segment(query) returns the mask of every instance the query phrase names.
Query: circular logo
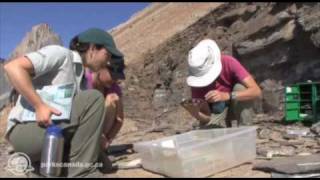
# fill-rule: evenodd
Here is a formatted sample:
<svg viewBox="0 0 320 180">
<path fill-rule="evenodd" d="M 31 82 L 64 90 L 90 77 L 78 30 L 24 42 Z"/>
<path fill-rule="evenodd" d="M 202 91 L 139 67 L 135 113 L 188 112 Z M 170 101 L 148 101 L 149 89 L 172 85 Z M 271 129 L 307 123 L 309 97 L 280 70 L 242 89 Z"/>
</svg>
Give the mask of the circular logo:
<svg viewBox="0 0 320 180">
<path fill-rule="evenodd" d="M 24 153 L 18 152 L 13 154 L 9 157 L 6 169 L 7 170 L 15 175 L 23 175 L 29 172 L 34 170 L 34 169 L 31 165 L 31 161 L 29 157 Z"/>
</svg>

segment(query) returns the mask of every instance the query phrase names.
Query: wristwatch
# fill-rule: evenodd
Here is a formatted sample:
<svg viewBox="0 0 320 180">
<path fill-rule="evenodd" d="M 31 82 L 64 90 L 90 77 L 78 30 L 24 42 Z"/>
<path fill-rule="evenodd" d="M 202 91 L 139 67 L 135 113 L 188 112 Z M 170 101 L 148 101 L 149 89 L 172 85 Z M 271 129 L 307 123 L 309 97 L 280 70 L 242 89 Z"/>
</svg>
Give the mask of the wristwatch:
<svg viewBox="0 0 320 180">
<path fill-rule="evenodd" d="M 230 100 L 235 100 L 236 98 L 236 92 L 231 92 Z"/>
</svg>

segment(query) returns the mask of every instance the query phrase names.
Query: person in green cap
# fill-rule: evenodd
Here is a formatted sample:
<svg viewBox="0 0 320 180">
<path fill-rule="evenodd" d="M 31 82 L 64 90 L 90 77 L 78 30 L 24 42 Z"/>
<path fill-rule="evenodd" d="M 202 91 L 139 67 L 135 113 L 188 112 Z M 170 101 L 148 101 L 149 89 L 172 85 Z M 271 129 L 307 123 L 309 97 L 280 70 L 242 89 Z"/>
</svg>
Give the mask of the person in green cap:
<svg viewBox="0 0 320 180">
<path fill-rule="evenodd" d="M 65 141 L 65 161 L 74 164 L 83 164 L 83 166 L 69 166 L 65 167 L 63 175 L 69 177 L 82 177 L 87 176 L 97 171 L 97 166 L 85 166 L 90 163 L 93 164 L 98 162 L 98 158 L 101 151 L 101 136 L 104 124 L 105 115 L 104 100 L 103 94 L 94 89 L 86 90 L 84 79 L 84 67 L 88 67 L 91 71 L 96 72 L 105 67 L 111 58 L 122 58 L 123 54 L 118 50 L 112 37 L 108 32 L 97 28 L 91 28 L 79 34 L 72 39 L 69 49 L 56 45 L 50 45 L 12 60 L 4 65 L 5 72 L 12 85 L 19 93 L 19 98 L 16 104 L 11 111 L 8 117 L 8 124 L 5 136 L 16 152 L 22 152 L 28 155 L 33 163 L 40 161 L 43 142 L 45 137 L 46 127 L 53 123 L 62 128 Z M 43 88 L 44 86 L 71 83 L 75 84 L 75 93 L 72 104 L 70 119 L 55 121 L 51 120 L 52 115 L 60 116 L 61 112 L 45 103 L 36 91 Z M 36 121 L 28 121 L 22 116 L 22 112 L 25 107 L 25 103 L 21 103 L 21 99 L 25 99 L 34 109 L 36 116 Z"/>
</svg>

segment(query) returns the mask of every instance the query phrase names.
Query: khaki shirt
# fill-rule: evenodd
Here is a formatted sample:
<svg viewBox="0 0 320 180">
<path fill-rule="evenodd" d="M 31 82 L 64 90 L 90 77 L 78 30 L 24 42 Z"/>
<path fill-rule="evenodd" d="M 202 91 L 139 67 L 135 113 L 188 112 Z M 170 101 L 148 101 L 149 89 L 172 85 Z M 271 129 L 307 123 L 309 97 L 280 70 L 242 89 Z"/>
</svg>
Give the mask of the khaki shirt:
<svg viewBox="0 0 320 180">
<path fill-rule="evenodd" d="M 37 51 L 29 53 L 25 55 L 31 62 L 33 64 L 35 75 L 32 79 L 32 83 L 35 89 L 40 89 L 44 86 L 71 83 L 76 83 L 76 93 L 77 93 L 85 88 L 81 85 L 81 81 L 84 73 L 82 62 L 80 55 L 76 52 L 68 49 L 61 46 L 55 45 L 50 45 L 40 49 Z M 19 95 L 17 102 L 9 114 L 8 119 L 8 124 L 6 133 L 6 137 L 12 128 L 18 123 L 23 123 L 24 121 L 22 115 L 23 107 L 20 101 L 21 99 L 21 95 Z"/>
</svg>

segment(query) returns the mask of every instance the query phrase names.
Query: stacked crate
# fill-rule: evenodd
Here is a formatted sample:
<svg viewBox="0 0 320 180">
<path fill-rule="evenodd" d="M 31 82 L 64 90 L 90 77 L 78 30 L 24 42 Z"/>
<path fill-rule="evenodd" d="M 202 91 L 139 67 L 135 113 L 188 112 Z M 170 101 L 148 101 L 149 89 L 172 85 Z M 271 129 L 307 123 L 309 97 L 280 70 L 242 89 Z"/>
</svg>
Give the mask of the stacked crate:
<svg viewBox="0 0 320 180">
<path fill-rule="evenodd" d="M 290 122 L 291 121 L 302 121 L 317 122 L 320 117 L 320 83 L 316 82 L 318 83 L 300 83 L 289 86 L 286 87 L 285 97 L 286 97 L 285 103 L 286 117 L 286 121 Z"/>
</svg>

